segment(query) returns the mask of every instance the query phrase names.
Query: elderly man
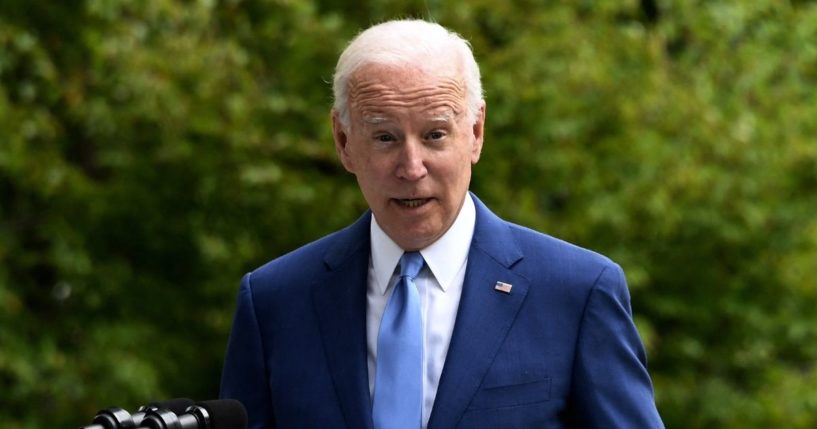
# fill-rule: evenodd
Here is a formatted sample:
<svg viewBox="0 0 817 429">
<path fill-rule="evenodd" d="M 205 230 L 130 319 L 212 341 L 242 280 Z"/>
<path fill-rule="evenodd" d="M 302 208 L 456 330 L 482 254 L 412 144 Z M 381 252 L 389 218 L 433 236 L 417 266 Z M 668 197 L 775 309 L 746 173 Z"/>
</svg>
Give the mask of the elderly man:
<svg viewBox="0 0 817 429">
<path fill-rule="evenodd" d="M 350 226 L 272 261 L 243 277 L 222 380 L 221 396 L 241 400 L 248 409 L 251 427 L 306 428 L 661 428 L 643 348 L 632 320 L 628 293 L 622 270 L 606 257 L 499 219 L 468 190 L 472 167 L 480 158 L 486 114 L 478 68 L 467 42 L 439 25 L 422 21 L 393 21 L 370 27 L 351 42 L 339 59 L 334 80 L 335 103 L 332 116 L 335 147 L 341 163 L 356 179 L 370 210 Z"/>
</svg>

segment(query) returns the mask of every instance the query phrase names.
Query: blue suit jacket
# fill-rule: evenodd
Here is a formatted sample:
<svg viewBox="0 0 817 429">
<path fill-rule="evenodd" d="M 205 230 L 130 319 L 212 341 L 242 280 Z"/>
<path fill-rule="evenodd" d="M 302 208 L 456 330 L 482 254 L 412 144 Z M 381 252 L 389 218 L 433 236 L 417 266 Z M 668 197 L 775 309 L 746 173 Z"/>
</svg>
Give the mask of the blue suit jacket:
<svg viewBox="0 0 817 429">
<path fill-rule="evenodd" d="M 475 197 L 476 223 L 456 323 L 427 428 L 662 428 L 645 363 L 645 354 L 632 319 L 627 288 L 621 268 L 606 257 L 499 219 Z M 352 225 L 272 261 L 243 277 L 222 378 L 221 397 L 239 399 L 247 407 L 251 428 L 372 428 L 367 369 L 366 318 L 366 291 L 370 246 L 370 212 Z M 509 295 L 493 289 L 497 281 L 513 284 Z"/>
</svg>

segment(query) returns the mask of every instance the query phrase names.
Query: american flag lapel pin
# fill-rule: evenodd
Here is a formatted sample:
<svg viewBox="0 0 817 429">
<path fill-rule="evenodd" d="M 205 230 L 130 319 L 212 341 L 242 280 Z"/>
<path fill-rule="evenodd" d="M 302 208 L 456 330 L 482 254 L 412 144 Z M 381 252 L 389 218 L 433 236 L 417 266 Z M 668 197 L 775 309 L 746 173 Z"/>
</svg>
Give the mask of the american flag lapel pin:
<svg viewBox="0 0 817 429">
<path fill-rule="evenodd" d="M 497 291 L 502 292 L 506 294 L 510 294 L 512 287 L 512 285 L 504 282 L 498 281 L 497 281 L 494 288 Z"/>
</svg>

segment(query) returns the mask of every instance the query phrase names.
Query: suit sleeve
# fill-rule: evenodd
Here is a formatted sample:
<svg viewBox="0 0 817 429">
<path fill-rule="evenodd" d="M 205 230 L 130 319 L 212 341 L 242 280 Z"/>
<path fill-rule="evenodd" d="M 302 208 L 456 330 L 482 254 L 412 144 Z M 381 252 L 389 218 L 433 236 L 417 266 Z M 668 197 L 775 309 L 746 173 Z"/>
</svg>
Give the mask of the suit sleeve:
<svg viewBox="0 0 817 429">
<path fill-rule="evenodd" d="M 269 388 L 267 382 L 269 378 L 265 364 L 263 341 L 256 315 L 251 286 L 251 274 L 246 274 L 242 280 L 238 295 L 236 312 L 227 348 L 220 389 L 220 397 L 240 400 L 248 411 L 248 429 L 275 428 Z"/>
<path fill-rule="evenodd" d="M 645 352 L 632 318 L 629 295 L 623 272 L 618 265 L 611 264 L 602 271 L 588 296 L 582 318 L 573 375 L 571 416 L 577 427 L 589 428 L 664 428 L 655 404 L 652 386 L 647 370 Z"/>
</svg>

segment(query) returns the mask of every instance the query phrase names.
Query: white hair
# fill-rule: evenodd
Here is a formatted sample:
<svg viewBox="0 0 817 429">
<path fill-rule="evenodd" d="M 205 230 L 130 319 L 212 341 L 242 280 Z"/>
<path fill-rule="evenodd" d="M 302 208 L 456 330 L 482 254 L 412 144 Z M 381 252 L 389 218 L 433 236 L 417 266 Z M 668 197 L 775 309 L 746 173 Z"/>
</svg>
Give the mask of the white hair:
<svg viewBox="0 0 817 429">
<path fill-rule="evenodd" d="M 433 71 L 445 66 L 453 67 L 461 73 L 465 86 L 469 117 L 472 122 L 476 121 L 482 104 L 483 96 L 479 69 L 469 43 L 460 36 L 438 24 L 420 20 L 394 20 L 375 25 L 358 34 L 345 49 L 338 60 L 333 81 L 334 107 L 344 128 L 349 128 L 350 118 L 348 102 L 348 86 L 350 77 L 363 66 L 371 64 L 392 65 L 409 65 L 425 71 Z"/>
</svg>

